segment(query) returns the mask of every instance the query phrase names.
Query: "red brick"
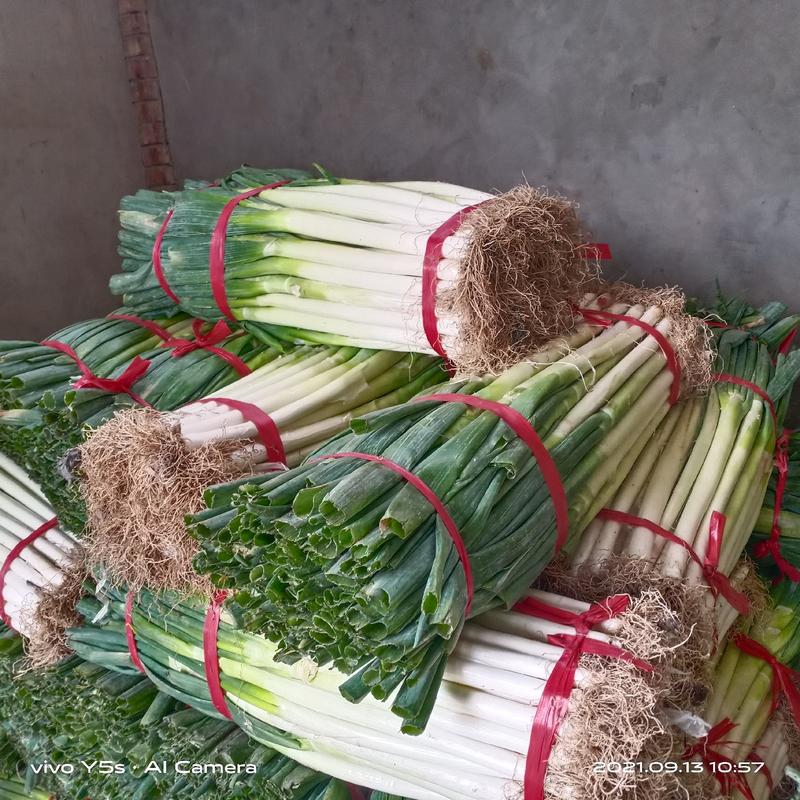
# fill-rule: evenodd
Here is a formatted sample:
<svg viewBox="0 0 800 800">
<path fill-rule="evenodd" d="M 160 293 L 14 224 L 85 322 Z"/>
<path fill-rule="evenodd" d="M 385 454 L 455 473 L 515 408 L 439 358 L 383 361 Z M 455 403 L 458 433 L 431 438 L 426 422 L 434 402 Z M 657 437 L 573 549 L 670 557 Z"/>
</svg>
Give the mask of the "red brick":
<svg viewBox="0 0 800 800">
<path fill-rule="evenodd" d="M 155 62 L 149 56 L 143 56 L 126 59 L 126 66 L 128 74 L 129 80 L 147 79 L 158 78 Z"/>
<path fill-rule="evenodd" d="M 171 164 L 171 156 L 168 144 L 165 143 L 146 146 L 141 147 L 142 162 L 145 167 L 151 167 Z"/>
<path fill-rule="evenodd" d="M 174 168 L 170 165 L 160 165 L 145 168 L 146 185 L 149 187 L 156 187 L 171 186 L 175 184 L 175 175 Z"/>
<path fill-rule="evenodd" d="M 132 101 L 138 103 L 148 100 L 160 100 L 161 96 L 160 87 L 157 79 L 143 79 L 141 80 L 134 80 L 129 82 Z"/>
<path fill-rule="evenodd" d="M 142 146 L 166 143 L 166 131 L 163 122 L 144 123 L 139 122 L 139 141 Z"/>
<path fill-rule="evenodd" d="M 146 13 L 140 12 L 134 12 L 120 15 L 119 20 L 120 31 L 123 37 L 141 34 L 149 34 L 149 28 L 148 19 Z"/>
<path fill-rule="evenodd" d="M 162 103 L 158 100 L 150 100 L 135 104 L 138 122 L 151 123 L 163 122 L 164 118 Z"/>
<path fill-rule="evenodd" d="M 147 0 L 118 0 L 118 13 L 120 16 L 137 12 L 144 13 L 147 11 Z"/>
<path fill-rule="evenodd" d="M 145 34 L 138 34 L 136 35 L 126 36 L 122 37 L 124 56 L 127 58 L 142 56 L 151 56 L 153 52 L 152 43 L 150 37 Z"/>
</svg>

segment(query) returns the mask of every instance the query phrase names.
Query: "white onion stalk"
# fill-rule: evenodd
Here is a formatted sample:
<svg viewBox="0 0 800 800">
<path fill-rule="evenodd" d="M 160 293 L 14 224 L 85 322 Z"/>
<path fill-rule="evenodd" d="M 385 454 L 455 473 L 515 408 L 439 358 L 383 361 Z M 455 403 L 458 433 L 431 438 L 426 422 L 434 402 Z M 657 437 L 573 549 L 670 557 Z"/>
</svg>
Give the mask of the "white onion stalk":
<svg viewBox="0 0 800 800">
<path fill-rule="evenodd" d="M 73 536 L 57 526 L 30 544 L 12 561 L 4 582 L 2 594 L 6 613 L 14 629 L 27 637 L 35 632 L 35 613 L 42 591 L 57 588 L 63 580 L 62 568 L 71 563 L 80 547 Z M 0 454 L 0 564 L 4 563 L 14 547 L 55 515 L 45 499 L 40 489 L 20 468 L 4 455 Z"/>
</svg>

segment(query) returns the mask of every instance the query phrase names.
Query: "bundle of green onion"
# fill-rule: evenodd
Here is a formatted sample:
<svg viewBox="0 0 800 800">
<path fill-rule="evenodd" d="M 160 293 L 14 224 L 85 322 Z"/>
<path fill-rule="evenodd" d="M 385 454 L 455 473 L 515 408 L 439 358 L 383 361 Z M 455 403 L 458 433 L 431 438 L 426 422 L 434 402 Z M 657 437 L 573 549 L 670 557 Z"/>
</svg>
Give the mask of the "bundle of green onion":
<svg viewBox="0 0 800 800">
<path fill-rule="evenodd" d="M 382 184 L 334 178 L 326 174 L 317 179 L 291 169 L 257 172 L 262 185 L 289 182 L 239 203 L 228 220 L 224 257 L 224 293 L 214 289 L 210 271 L 210 248 L 219 246 L 212 234 L 224 208 L 255 176 L 160 197 L 147 192 L 122 201 L 120 247 L 124 272 L 111 279 L 111 290 L 141 314 L 163 314 L 176 297 L 182 309 L 199 318 L 248 320 L 277 335 L 331 345 L 432 353 L 436 352 L 423 324 L 423 261 L 429 237 L 446 221 L 476 204 L 481 206 L 445 235 L 440 255 L 433 262 L 439 292 L 435 302 L 441 342 L 457 363 L 465 369 L 504 368 L 568 325 L 589 273 L 584 246 L 572 203 L 523 186 L 498 197 L 451 184 L 422 182 Z M 161 235 L 157 253 L 164 276 L 160 282 L 152 260 L 155 243 Z M 165 212 L 172 214 L 164 227 Z"/>
<path fill-rule="evenodd" d="M 765 735 L 773 717 L 773 667 L 763 659 L 743 652 L 734 640 L 726 646 L 716 668 L 712 691 L 702 716 L 710 726 L 727 719 L 736 726 L 723 742 L 713 746 L 734 763 L 759 760 L 766 755 L 766 761 L 779 760 L 785 743 L 783 736 L 774 738 L 766 754 L 758 751 L 758 759 L 750 755 Z M 772 588 L 770 606 L 747 623 L 743 630 L 749 638 L 761 645 L 781 663 L 795 666 L 800 659 L 800 585 L 784 580 Z M 797 727 L 797 720 L 786 722 Z M 766 796 L 762 790 L 757 799 Z M 780 779 L 780 774 L 775 774 L 774 779 Z"/>
<path fill-rule="evenodd" d="M 36 342 L 0 342 L 0 447 L 33 475 L 40 483 L 66 525 L 78 533 L 83 529 L 84 512 L 76 486 L 67 482 L 59 467 L 65 454 L 82 441 L 85 426 L 94 427 L 113 415 L 115 408 L 135 402 L 126 394 L 114 394 L 99 388 L 72 388 L 81 371 L 73 359 L 58 350 Z M 138 398 L 154 407 L 170 410 L 223 387 L 238 377 L 237 368 L 212 350 L 199 348 L 182 352 L 166 346 L 162 338 L 138 323 L 114 318 L 110 317 L 77 323 L 53 334 L 49 339 L 69 346 L 92 373 L 99 378 L 118 378 L 138 356 L 151 362 L 132 388 Z M 255 369 L 280 355 L 281 350 L 257 337 L 234 332 L 215 346 L 241 360 L 241 368 Z M 192 322 L 182 315 L 170 321 L 158 320 L 166 335 L 195 342 Z"/>
<path fill-rule="evenodd" d="M 29 637 L 35 636 L 37 628 L 36 611 L 42 592 L 58 590 L 64 579 L 62 570 L 77 558 L 80 548 L 74 538 L 58 526 L 54 526 L 24 549 L 10 563 L 9 569 L 2 582 L 2 605 L 4 614 L 14 629 Z M 39 488 L 28 475 L 6 456 L 0 454 L 0 565 L 4 563 L 13 549 L 23 540 L 50 520 L 54 512 Z"/>
<path fill-rule="evenodd" d="M 547 641 L 550 634 L 574 634 L 574 627 L 515 612 L 492 612 L 468 624 L 444 672 L 444 681 L 428 701 L 429 725 L 414 738 L 398 732 L 395 717 L 386 705 L 369 697 L 356 706 L 342 698 L 337 688 L 345 675 L 307 660 L 290 665 L 278 659 L 277 647 L 261 637 L 241 631 L 227 608 L 223 608 L 217 643 L 222 688 L 232 717 L 250 736 L 312 768 L 361 785 L 422 800 L 461 800 L 478 797 L 495 800 L 521 795 L 533 721 L 562 648 Z M 578 715 L 584 736 L 556 742 L 553 761 L 570 769 L 595 731 L 614 743 L 610 758 L 626 758 L 632 735 L 643 740 L 662 730 L 654 716 L 659 693 L 650 688 L 640 667 L 620 660 L 595 658 L 579 664 L 566 722 Z M 137 651 L 149 676 L 160 690 L 213 717 L 221 718 L 210 692 L 204 665 L 204 605 L 141 591 L 133 605 L 132 623 Z M 69 631 L 70 645 L 80 657 L 109 669 L 135 675 L 124 626 L 125 593 L 106 588 L 80 602 L 79 609 L 89 624 Z M 589 637 L 600 642 L 639 645 L 640 621 L 633 609 L 598 625 Z M 534 592 L 534 597 L 574 613 L 585 613 L 589 604 Z M 616 705 L 614 719 L 597 718 L 593 712 L 598 701 Z M 631 695 L 624 710 L 617 704 L 622 685 Z M 575 800 L 583 794 L 554 792 L 547 797 Z M 584 783 L 593 781 L 588 769 Z M 587 751 L 590 763 L 597 753 Z"/>
<path fill-rule="evenodd" d="M 354 702 L 369 694 L 388 697 L 410 731 L 423 729 L 447 662 L 467 617 L 516 602 L 553 557 L 558 522 L 547 481 L 528 446 L 492 412 L 471 409 L 460 403 L 422 400 L 354 419 L 350 429 L 327 443 L 302 465 L 287 472 L 242 479 L 207 491 L 208 510 L 195 516 L 191 529 L 203 548 L 194 565 L 218 585 L 233 588 L 247 629 L 266 633 L 278 646 L 280 657 L 291 662 L 307 656 L 353 675 L 341 689 Z M 668 397 L 673 378 L 660 348 L 642 328 L 622 321 L 603 329 L 587 324 L 494 379 L 456 381 L 437 390 L 475 396 L 510 406 L 533 424 L 554 462 L 567 497 L 570 536 L 578 538 L 597 510 L 611 497 L 669 408 Z M 475 588 L 470 608 L 466 568 L 442 520 L 419 490 L 383 466 L 351 458 L 327 460 L 326 456 L 352 451 L 385 457 L 415 474 L 443 501 L 464 542 Z M 611 312 L 624 312 L 662 328 L 668 336 L 671 322 L 656 306 L 612 307 Z"/>
<path fill-rule="evenodd" d="M 167 415 L 144 409 L 129 409 L 93 431 L 81 449 L 82 492 L 88 509 L 89 553 L 92 563 L 102 565 L 113 578 L 130 584 L 180 589 L 189 584 L 200 589 L 190 563 L 197 546 L 185 532 L 184 515 L 202 509 L 202 490 L 211 484 L 276 467 L 275 460 L 294 464 L 348 424 L 352 417 L 399 404 L 445 377 L 438 359 L 420 355 L 342 347 L 303 346 L 276 357 L 247 376 Z M 269 416 L 276 435 L 265 434 L 258 415 Z"/>
<path fill-rule="evenodd" d="M 32 790 L 44 778 L 63 800 L 89 797 L 107 800 L 165 800 L 169 798 L 204 798 L 208 800 L 348 800 L 350 793 L 346 785 L 301 765 L 250 738 L 233 723 L 213 719 L 158 691 L 145 676 L 119 674 L 72 657 L 45 671 L 16 673 L 13 660 L 0 657 L 0 732 L 22 752 L 24 767 L 22 787 Z"/>
<path fill-rule="evenodd" d="M 718 568 L 725 576 L 732 573 L 744 549 L 760 509 L 769 478 L 775 444 L 785 414 L 792 386 L 800 375 L 800 352 L 776 355 L 777 346 L 798 323 L 798 317 L 786 316 L 785 307 L 772 303 L 754 314 L 754 319 L 742 330 L 741 318 L 733 317 L 728 327 L 717 330 L 717 382 L 708 396 L 689 398 L 670 409 L 608 506 L 614 510 L 650 522 L 672 533 L 693 549 L 701 561 L 708 554 L 712 515 L 717 511 L 726 517 Z M 706 578 L 698 561 L 691 558 L 688 549 L 636 523 L 602 513 L 590 526 L 570 559 L 574 573 L 584 569 L 604 573 L 628 559 L 637 559 L 642 584 L 654 580 L 656 575 L 683 580 L 692 585 L 702 585 Z M 764 395 L 736 380 L 755 385 Z"/>
</svg>

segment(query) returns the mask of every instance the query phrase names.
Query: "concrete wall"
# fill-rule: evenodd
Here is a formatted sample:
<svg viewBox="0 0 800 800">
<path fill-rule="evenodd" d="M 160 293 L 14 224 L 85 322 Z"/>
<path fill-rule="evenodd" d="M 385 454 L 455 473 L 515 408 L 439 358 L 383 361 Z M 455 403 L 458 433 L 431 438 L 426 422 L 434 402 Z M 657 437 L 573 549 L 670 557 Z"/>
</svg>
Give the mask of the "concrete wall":
<svg viewBox="0 0 800 800">
<path fill-rule="evenodd" d="M 161 76 L 171 141 L 179 177 L 215 177 L 242 161 L 263 165 L 305 165 L 317 159 L 334 172 L 369 178 L 439 178 L 483 188 L 505 188 L 522 179 L 556 188 L 581 200 L 584 217 L 597 237 L 612 243 L 616 269 L 639 281 L 679 283 L 691 292 L 712 293 L 717 278 L 727 290 L 744 292 L 756 302 L 778 296 L 800 307 L 797 260 L 800 245 L 800 62 L 798 8 L 793 0 L 310 0 L 151 0 L 151 23 Z"/>
<path fill-rule="evenodd" d="M 140 186 L 144 178 L 120 41 L 115 0 L 0 0 L 0 244 L 0 338 L 40 338 L 71 321 L 109 312 L 115 305 L 106 288 L 108 276 L 116 270 L 116 211 L 120 196 Z"/>
</svg>

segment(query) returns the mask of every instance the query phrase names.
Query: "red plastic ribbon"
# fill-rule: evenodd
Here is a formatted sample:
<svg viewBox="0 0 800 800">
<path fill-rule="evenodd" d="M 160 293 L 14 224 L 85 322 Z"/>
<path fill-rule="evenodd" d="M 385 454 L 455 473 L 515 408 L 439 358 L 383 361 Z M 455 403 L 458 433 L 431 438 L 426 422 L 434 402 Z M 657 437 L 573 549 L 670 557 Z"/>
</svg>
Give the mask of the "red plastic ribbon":
<svg viewBox="0 0 800 800">
<path fill-rule="evenodd" d="M 470 395 L 451 393 L 439 393 L 416 398 L 413 402 L 435 401 L 461 403 L 490 412 L 502 420 L 529 448 L 538 465 L 549 491 L 554 508 L 557 532 L 555 551 L 557 554 L 566 542 L 569 532 L 568 502 L 562 479 L 554 461 L 529 420 L 519 412 L 505 404 Z"/>
<path fill-rule="evenodd" d="M 442 257 L 443 245 L 447 238 L 455 233 L 462 224 L 464 219 L 482 203 L 478 203 L 461 209 L 449 218 L 430 234 L 426 244 L 422 268 L 422 320 L 424 333 L 431 348 L 445 361 L 445 365 L 449 372 L 453 372 L 453 368 L 441 340 L 439 332 L 436 311 L 436 300 L 438 281 L 438 264 Z"/>
<path fill-rule="evenodd" d="M 712 512 L 709 527 L 709 540 L 705 559 L 701 558 L 688 542 L 668 530 L 649 520 L 611 508 L 603 508 L 598 512 L 597 517 L 627 525 L 642 527 L 674 544 L 683 548 L 689 556 L 701 569 L 711 592 L 715 598 L 723 596 L 738 613 L 744 616 L 749 613 L 750 603 L 746 595 L 733 588 L 729 578 L 718 570 L 719 560 L 726 519 L 724 515 L 717 511 Z"/>
<path fill-rule="evenodd" d="M 401 465 L 382 456 L 358 452 L 340 452 L 316 457 L 306 462 L 310 464 L 331 459 L 340 459 L 351 458 L 363 460 L 378 464 L 398 474 L 421 493 L 434 509 L 444 525 L 453 543 L 464 570 L 467 598 L 465 613 L 469 616 L 474 593 L 473 579 L 469 555 L 456 523 L 441 500 L 429 486 L 416 475 Z"/>
<path fill-rule="evenodd" d="M 782 341 L 778 348 L 778 353 L 783 355 L 788 354 L 796 337 L 798 334 L 798 328 L 793 328 Z"/>
<path fill-rule="evenodd" d="M 756 747 L 746 756 L 751 763 L 762 763 L 763 765 L 758 774 L 762 774 L 766 779 L 771 793 L 774 789 L 774 780 L 770 770 L 764 758 L 759 755 Z"/>
<path fill-rule="evenodd" d="M 3 597 L 3 593 L 6 577 L 13 563 L 22 553 L 25 549 L 38 539 L 44 535 L 58 524 L 57 518 L 53 517 L 16 544 L 10 551 L 4 560 L 0 570 L 0 618 L 8 627 L 13 629 L 10 619 L 5 610 L 5 602 Z"/>
<path fill-rule="evenodd" d="M 202 333 L 203 320 L 194 320 L 191 325 L 195 340 L 172 338 L 165 344 L 173 349 L 172 356 L 180 358 L 195 350 L 202 349 L 213 353 L 230 365 L 239 375 L 243 377 L 252 373 L 250 367 L 239 357 L 223 348 L 217 346 L 230 337 L 235 338 L 242 336 L 244 332 L 234 333 L 224 320 L 218 321 L 207 334 Z"/>
<path fill-rule="evenodd" d="M 40 344 L 60 351 L 72 359 L 82 374 L 73 385 L 75 389 L 86 388 L 93 388 L 114 394 L 126 394 L 137 403 L 144 406 L 151 407 L 149 403 L 131 390 L 133 386 L 147 371 L 151 362 L 138 356 L 133 359 L 120 376 L 116 378 L 101 378 L 93 374 L 88 366 L 82 361 L 71 347 L 55 340 L 44 340 Z"/>
<path fill-rule="evenodd" d="M 291 182 L 288 178 L 281 181 L 251 189 L 234 197 L 226 203 L 216 222 L 211 238 L 209 258 L 209 269 L 212 294 L 219 310 L 229 320 L 236 321 L 228 301 L 225 284 L 225 253 L 227 234 L 227 228 L 231 217 L 238 204 L 265 191 L 280 187 Z"/>
<path fill-rule="evenodd" d="M 684 752 L 682 757 L 685 762 L 695 756 L 700 756 L 702 762 L 708 766 L 712 766 L 712 771 L 726 794 L 731 794 L 737 788 L 747 800 L 754 800 L 751 790 L 744 774 L 737 772 L 735 764 L 726 756 L 717 750 L 711 748 L 715 745 L 740 744 L 724 738 L 738 726 L 727 718 L 722 720 L 712 727 L 707 734 Z M 718 769 L 721 764 L 732 767 L 728 772 Z"/>
<path fill-rule="evenodd" d="M 128 592 L 125 604 L 125 615 L 124 619 L 126 640 L 131 660 L 138 671 L 144 674 L 145 669 L 139 654 L 132 622 L 133 606 L 135 596 L 134 592 Z"/>
<path fill-rule="evenodd" d="M 629 608 L 630 598 L 626 595 L 614 595 L 601 602 L 592 604 L 585 612 L 577 613 L 549 604 L 534 596 L 525 597 L 513 607 L 514 611 L 533 617 L 572 627 L 580 634 L 588 633 L 592 628 L 625 612 Z"/>
<path fill-rule="evenodd" d="M 148 330 L 163 341 L 163 346 L 173 348 L 172 357 L 180 358 L 195 350 L 202 349 L 213 353 L 224 360 L 242 377 L 249 375 L 252 371 L 244 361 L 234 354 L 217 346 L 229 337 L 237 338 L 243 335 L 242 331 L 234 333 L 224 320 L 217 321 L 208 333 L 204 334 L 202 330 L 205 321 L 197 319 L 192 321 L 193 340 L 174 337 L 170 332 L 153 321 L 140 318 L 134 315 L 122 314 L 107 315 L 108 319 L 122 320 L 130 322 Z"/>
<path fill-rule="evenodd" d="M 766 391 L 756 384 L 746 379 L 727 373 L 717 373 L 712 376 L 716 383 L 728 383 L 741 386 L 751 390 L 762 398 L 769 408 L 773 419 L 777 422 L 777 412 L 773 400 Z"/>
<path fill-rule="evenodd" d="M 785 429 L 777 440 L 774 463 L 777 474 L 774 502 L 772 526 L 769 538 L 758 543 L 753 550 L 755 557 L 762 558 L 771 555 L 781 574 L 794 582 L 800 582 L 800 570 L 783 557 L 781 547 L 781 534 L 780 517 L 783 505 L 784 497 L 789 475 L 789 446 L 792 433 L 789 429 Z"/>
<path fill-rule="evenodd" d="M 598 260 L 611 260 L 612 258 L 610 247 L 607 243 L 591 243 L 586 245 L 584 249 L 586 258 L 594 258 Z"/>
<path fill-rule="evenodd" d="M 796 681 L 800 678 L 800 674 L 781 662 L 765 647 L 758 642 L 741 634 L 737 634 L 732 642 L 744 653 L 764 661 L 772 668 L 772 702 L 771 713 L 776 710 L 780 702 L 781 694 L 785 696 L 793 715 L 796 724 L 800 725 L 800 693 Z"/>
<path fill-rule="evenodd" d="M 127 314 L 108 314 L 106 319 L 125 321 L 146 329 L 154 335 L 166 342 L 172 338 L 170 332 L 152 320 L 143 319 L 135 315 Z"/>
<path fill-rule="evenodd" d="M 210 603 L 206 614 L 203 631 L 204 668 L 212 704 L 221 715 L 231 721 L 232 715 L 227 704 L 221 684 L 218 645 L 218 633 L 222 606 L 228 595 L 227 591 L 222 590 L 215 593 Z"/>
<path fill-rule="evenodd" d="M 268 461 L 286 465 L 286 455 L 278 427 L 269 415 L 256 405 L 232 398 L 214 397 L 200 398 L 196 403 L 218 403 L 239 411 L 245 419 L 255 425 L 259 438 L 266 449 Z"/>
<path fill-rule="evenodd" d="M 681 369 L 675 351 L 666 336 L 655 327 L 633 316 L 617 314 L 611 312 L 585 308 L 578 308 L 577 310 L 589 324 L 609 327 L 613 322 L 620 321 L 640 328 L 655 339 L 665 357 L 667 366 L 673 376 L 669 398 L 669 404 L 674 405 L 678 402 L 681 386 Z"/>
<path fill-rule="evenodd" d="M 152 256 L 153 270 L 160 286 L 166 295 L 178 305 L 180 301 L 167 282 L 163 269 L 161 258 L 161 250 L 164 237 L 168 224 L 174 214 L 174 208 L 170 208 L 167 212 L 154 241 Z"/>
<path fill-rule="evenodd" d="M 365 800 L 365 794 L 362 789 L 354 784 L 347 782 L 346 784 L 351 800 Z"/>
<path fill-rule="evenodd" d="M 635 657 L 630 653 L 614 645 L 588 637 L 591 628 L 625 610 L 628 606 L 628 598 L 623 596 L 613 596 L 603 603 L 594 604 L 588 611 L 578 615 L 555 608 L 534 598 L 527 598 L 516 606 L 515 610 L 559 622 L 568 620 L 576 629 L 576 634 L 557 634 L 547 636 L 548 643 L 563 648 L 563 652 L 549 676 L 534 718 L 526 760 L 524 782 L 524 800 L 544 800 L 544 789 L 548 761 L 557 734 L 561 724 L 568 713 L 569 701 L 575 682 L 575 676 L 582 655 L 589 654 L 621 659 L 632 663 L 640 669 L 650 672 L 653 668 L 650 664 Z"/>
</svg>

